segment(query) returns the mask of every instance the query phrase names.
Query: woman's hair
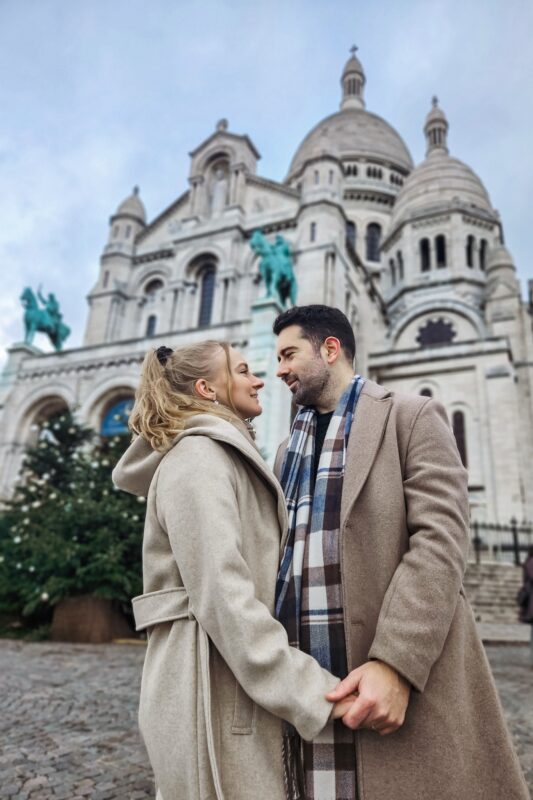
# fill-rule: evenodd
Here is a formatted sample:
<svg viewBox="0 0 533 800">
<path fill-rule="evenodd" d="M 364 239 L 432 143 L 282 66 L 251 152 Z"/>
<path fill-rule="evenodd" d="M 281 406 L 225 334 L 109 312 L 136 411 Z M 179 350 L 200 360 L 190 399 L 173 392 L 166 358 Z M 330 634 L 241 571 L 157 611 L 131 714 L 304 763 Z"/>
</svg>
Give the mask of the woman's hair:
<svg viewBox="0 0 533 800">
<path fill-rule="evenodd" d="M 173 350 L 163 347 L 148 352 L 143 361 L 140 382 L 136 392 L 134 406 L 129 419 L 129 427 L 136 434 L 148 441 L 153 449 L 164 452 L 169 449 L 175 436 L 184 429 L 186 420 L 193 415 L 208 413 L 229 420 L 239 419 L 233 404 L 230 359 L 230 346 L 226 343 L 213 340 L 207 340 Z M 194 386 L 198 379 L 213 379 L 218 371 L 217 355 L 224 354 L 228 395 L 231 408 L 203 398 L 195 393 Z"/>
</svg>

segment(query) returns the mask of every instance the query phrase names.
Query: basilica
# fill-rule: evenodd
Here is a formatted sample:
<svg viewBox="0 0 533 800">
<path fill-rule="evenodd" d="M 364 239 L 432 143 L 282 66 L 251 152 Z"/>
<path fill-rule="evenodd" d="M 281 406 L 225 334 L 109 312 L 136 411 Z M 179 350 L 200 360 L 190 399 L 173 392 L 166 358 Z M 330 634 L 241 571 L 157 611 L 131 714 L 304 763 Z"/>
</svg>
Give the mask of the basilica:
<svg viewBox="0 0 533 800">
<path fill-rule="evenodd" d="M 263 394 L 265 411 L 258 429 L 258 444 L 271 462 L 277 442 L 286 434 L 290 418 L 290 393 L 275 378 L 275 344 L 270 327 L 279 306 L 266 301 L 259 256 L 250 241 L 258 230 L 268 242 L 284 241 L 293 261 L 298 304 L 323 303 L 343 309 L 353 326 L 357 344 L 357 370 L 393 390 L 436 397 L 446 408 L 462 460 L 468 469 L 472 517 L 481 522 L 507 524 L 512 517 L 522 522 L 533 518 L 533 350 L 532 303 L 524 304 L 512 257 L 505 246 L 503 224 L 479 176 L 450 151 L 448 119 L 435 98 L 423 125 L 427 157 L 415 166 L 406 143 L 392 125 L 365 107 L 365 71 L 354 49 L 341 74 L 341 108 L 323 119 L 305 136 L 290 161 L 282 183 L 258 174 L 259 151 L 246 134 L 233 132 L 225 119 L 190 154 L 189 187 L 155 218 L 148 220 L 137 187 L 112 214 L 98 274 L 88 296 L 89 307 L 83 346 L 46 354 L 29 344 L 13 344 L 0 384 L 0 495 L 7 496 L 20 464 L 22 450 L 40 421 L 61 408 L 75 408 L 80 419 L 105 436 L 124 429 L 145 351 L 162 344 L 174 347 L 206 338 L 226 339 L 246 353 L 253 369 L 268 380 Z"/>
</svg>

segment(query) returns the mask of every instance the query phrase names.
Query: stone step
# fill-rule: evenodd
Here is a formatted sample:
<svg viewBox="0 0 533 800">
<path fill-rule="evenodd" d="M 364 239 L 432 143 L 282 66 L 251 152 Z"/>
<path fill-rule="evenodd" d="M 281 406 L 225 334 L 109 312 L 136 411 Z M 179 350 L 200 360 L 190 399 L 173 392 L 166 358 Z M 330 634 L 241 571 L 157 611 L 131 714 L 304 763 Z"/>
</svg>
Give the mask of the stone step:
<svg viewBox="0 0 533 800">
<path fill-rule="evenodd" d="M 516 604 L 516 595 L 522 583 L 522 569 L 513 565 L 492 563 L 483 563 L 478 565 L 469 562 L 466 572 L 464 582 L 465 591 L 473 610 L 476 620 L 483 623 L 502 624 L 516 624 L 518 612 Z"/>
</svg>

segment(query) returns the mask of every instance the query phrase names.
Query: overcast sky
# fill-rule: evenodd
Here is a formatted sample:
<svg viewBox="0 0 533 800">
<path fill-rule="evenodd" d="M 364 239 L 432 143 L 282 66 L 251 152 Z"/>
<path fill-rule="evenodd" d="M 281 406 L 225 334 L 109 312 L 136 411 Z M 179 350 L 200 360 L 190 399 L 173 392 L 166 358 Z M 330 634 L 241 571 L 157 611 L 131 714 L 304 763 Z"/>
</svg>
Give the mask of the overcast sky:
<svg viewBox="0 0 533 800">
<path fill-rule="evenodd" d="M 261 154 L 258 174 L 282 181 L 298 143 L 318 120 L 339 108 L 341 71 L 354 42 L 365 70 L 367 108 L 385 118 L 404 138 L 417 164 L 424 158 L 423 122 L 435 93 L 450 122 L 449 151 L 477 171 L 502 217 L 506 239 L 524 284 L 533 274 L 531 247 L 533 192 L 533 0 L 337 0 L 50 0 L 0 0 L 0 263 L 3 285 L 0 295 L 0 360 L 7 346 L 24 338 L 19 294 L 25 285 L 56 292 L 72 332 L 67 346 L 80 346 L 87 314 L 85 297 L 97 278 L 99 257 L 108 233 L 108 218 L 136 183 L 151 220 L 187 188 L 188 153 L 212 132 L 218 118 L 227 117 L 232 132 L 249 134 Z M 34 343 L 48 351 L 47 338 L 38 334 Z"/>
</svg>

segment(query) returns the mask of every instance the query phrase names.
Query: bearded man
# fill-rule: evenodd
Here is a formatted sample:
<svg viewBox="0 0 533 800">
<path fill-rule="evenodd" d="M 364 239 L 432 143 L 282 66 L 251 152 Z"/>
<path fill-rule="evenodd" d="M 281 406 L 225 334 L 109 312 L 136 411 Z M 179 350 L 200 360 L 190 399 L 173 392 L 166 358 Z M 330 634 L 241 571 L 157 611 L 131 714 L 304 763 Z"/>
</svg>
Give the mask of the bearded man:
<svg viewBox="0 0 533 800">
<path fill-rule="evenodd" d="M 276 615 L 287 630 L 290 643 L 315 657 L 323 667 L 345 678 L 327 698 L 335 702 L 350 693 L 358 695 L 341 722 L 330 723 L 317 741 L 300 742 L 286 725 L 284 753 L 292 796 L 315 800 L 525 800 L 529 795 L 505 722 L 487 661 L 462 584 L 469 544 L 468 482 L 444 408 L 433 398 L 393 393 L 354 372 L 355 340 L 348 320 L 339 310 L 320 305 L 293 307 L 276 318 L 278 375 L 287 385 L 298 407 L 289 438 L 280 447 L 274 468 L 286 495 L 289 517 L 289 535 L 281 563 L 276 594 Z"/>
</svg>

